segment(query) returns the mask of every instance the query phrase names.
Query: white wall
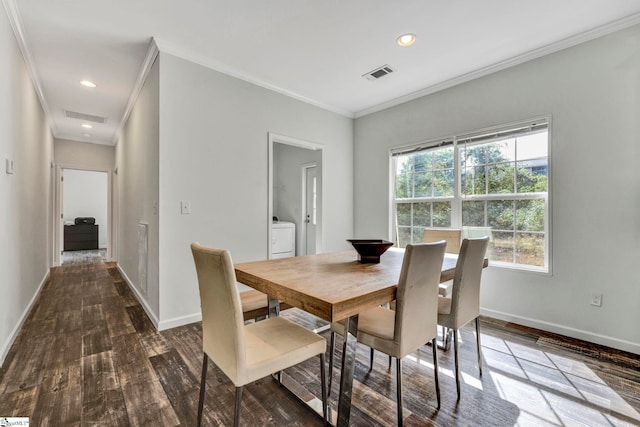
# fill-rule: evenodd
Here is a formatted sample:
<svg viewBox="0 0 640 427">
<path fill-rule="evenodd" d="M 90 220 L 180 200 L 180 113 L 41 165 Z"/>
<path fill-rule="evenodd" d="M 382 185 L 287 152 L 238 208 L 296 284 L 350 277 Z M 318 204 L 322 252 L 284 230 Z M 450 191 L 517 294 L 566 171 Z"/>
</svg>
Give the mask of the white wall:
<svg viewBox="0 0 640 427">
<path fill-rule="evenodd" d="M 55 139 L 54 144 L 54 158 L 58 167 L 76 169 L 98 171 L 113 171 L 115 160 L 115 147 L 106 145 L 60 139 Z"/>
<path fill-rule="evenodd" d="M 330 251 L 349 248 L 344 240 L 352 235 L 352 212 L 353 124 L 352 120 L 161 52 L 160 59 L 160 303 L 161 328 L 199 320 L 200 310 L 196 276 L 189 244 L 194 241 L 210 246 L 229 249 L 235 262 L 267 258 L 267 233 L 270 222 L 267 212 L 267 196 L 268 136 L 269 132 L 324 144 L 326 175 L 324 179 L 325 224 L 324 249 Z M 180 200 L 191 201 L 192 215 L 180 215 Z"/>
<path fill-rule="evenodd" d="M 100 172 L 70 169 L 64 169 L 63 216 L 64 224 L 73 223 L 76 217 L 94 217 L 98 226 L 98 242 L 99 248 L 107 248 L 107 231 L 109 227 L 107 220 L 107 203 L 108 177 L 106 172 Z"/>
<path fill-rule="evenodd" d="M 4 12 L 0 11 L 0 95 L 0 181 L 0 266 L 1 277 L 0 282 L 0 364 L 1 365 L 40 287 L 48 276 L 48 270 L 52 263 L 52 179 L 53 139 L 27 69 L 15 39 L 9 22 Z M 14 172 L 11 176 L 5 173 L 5 158 L 14 160 Z"/>
<path fill-rule="evenodd" d="M 484 273 L 481 300 L 483 312 L 488 315 L 640 353 L 640 278 L 637 267 L 640 256 L 640 100 L 640 27 L 636 26 L 613 34 L 375 114 L 357 119 L 355 123 L 355 231 L 357 236 L 386 236 L 389 228 L 389 147 L 401 145 L 548 114 L 552 116 L 551 130 L 552 216 L 552 276 L 491 267 Z M 602 308 L 589 305 L 591 292 L 604 293 Z"/>
<path fill-rule="evenodd" d="M 151 319 L 157 326 L 160 312 L 159 293 L 158 264 L 159 224 L 158 220 L 159 180 L 159 65 L 157 60 L 150 72 L 124 128 L 121 137 L 116 146 L 116 165 L 118 172 L 114 180 L 114 208 L 117 212 L 117 229 L 118 267 L 137 292 L 140 299 Z M 149 241 L 149 251 L 146 295 L 141 289 L 138 273 L 138 225 L 141 221 L 148 224 Z"/>
<path fill-rule="evenodd" d="M 273 214 L 279 217 L 280 221 L 287 221 L 296 223 L 296 255 L 304 254 L 301 248 L 303 242 L 302 193 L 302 164 L 316 163 L 317 182 L 322 183 L 322 150 L 311 150 L 280 143 L 274 143 L 273 162 L 273 180 L 274 184 L 273 195 Z M 321 212 L 322 189 L 320 184 L 317 189 L 319 221 L 318 232 L 322 232 L 321 225 L 322 221 Z"/>
</svg>

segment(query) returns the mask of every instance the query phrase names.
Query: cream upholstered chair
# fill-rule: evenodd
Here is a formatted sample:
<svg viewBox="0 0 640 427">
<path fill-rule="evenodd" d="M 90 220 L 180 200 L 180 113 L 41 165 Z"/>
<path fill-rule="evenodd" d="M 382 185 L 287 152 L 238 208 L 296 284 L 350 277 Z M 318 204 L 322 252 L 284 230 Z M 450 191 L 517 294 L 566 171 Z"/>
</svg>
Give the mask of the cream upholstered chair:
<svg viewBox="0 0 640 427">
<path fill-rule="evenodd" d="M 446 253 L 458 254 L 460 249 L 461 237 L 462 232 L 461 229 L 425 228 L 423 232 L 423 237 L 422 242 L 425 243 L 434 242 L 442 240 L 446 240 Z"/>
<path fill-rule="evenodd" d="M 438 373 L 436 338 L 437 334 L 438 287 L 445 248 L 445 241 L 435 243 L 407 245 L 405 252 L 397 289 L 395 311 L 384 307 L 376 307 L 359 314 L 357 341 L 363 344 L 392 356 L 396 358 L 397 404 L 398 425 L 402 425 L 402 376 L 401 361 L 404 356 L 415 351 L 426 342 L 432 340 L 435 384 L 438 410 L 440 406 L 440 395 Z M 328 375 L 332 374 L 335 332 L 344 333 L 344 324 L 335 321 L 331 326 L 330 371 Z"/>
<path fill-rule="evenodd" d="M 314 356 L 320 355 L 323 411 L 326 421 L 326 384 L 325 361 L 326 339 L 281 317 L 273 317 L 260 322 L 244 325 L 243 316 L 239 293 L 236 286 L 236 278 L 230 254 L 225 250 L 207 248 L 193 242 L 191 246 L 198 278 L 202 312 L 203 346 L 204 354 L 198 412 L 198 426 L 201 424 L 208 362 L 209 357 L 235 385 L 236 391 L 234 425 L 239 425 L 241 408 L 242 389 L 244 385 L 302 362 Z"/>
<path fill-rule="evenodd" d="M 460 390 L 458 350 L 458 330 L 470 321 L 475 319 L 476 333 L 476 341 L 479 372 L 482 376 L 482 364 L 479 320 L 480 308 L 479 299 L 481 276 L 484 264 L 484 260 L 489 238 L 484 237 L 472 239 L 463 239 L 456 267 L 451 296 L 447 297 L 440 296 L 438 302 L 438 324 L 449 329 L 449 333 L 445 335 L 445 346 L 448 347 L 449 335 L 453 329 L 454 354 L 456 377 L 456 385 L 458 400 L 460 399 Z"/>
<path fill-rule="evenodd" d="M 428 228 L 425 228 L 423 232 L 423 237 L 422 242 L 426 243 L 444 240 L 447 242 L 445 253 L 458 254 L 460 250 L 461 237 L 462 233 L 461 229 Z M 448 281 L 439 284 L 439 294 L 446 297 L 450 295 L 452 287 L 452 281 Z"/>
</svg>

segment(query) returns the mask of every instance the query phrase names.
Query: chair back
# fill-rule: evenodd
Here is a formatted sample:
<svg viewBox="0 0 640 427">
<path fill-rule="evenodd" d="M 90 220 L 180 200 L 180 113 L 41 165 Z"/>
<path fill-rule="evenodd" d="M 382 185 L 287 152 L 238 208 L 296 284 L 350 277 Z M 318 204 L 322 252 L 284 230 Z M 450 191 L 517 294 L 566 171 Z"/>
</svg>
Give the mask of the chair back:
<svg viewBox="0 0 640 427">
<path fill-rule="evenodd" d="M 406 248 L 397 289 L 396 302 L 394 341 L 398 344 L 402 357 L 437 336 L 438 288 L 445 250 L 446 241 L 435 242 L 436 243 L 409 244 Z"/>
<path fill-rule="evenodd" d="M 446 240 L 446 253 L 458 254 L 460 250 L 461 235 L 462 233 L 461 229 L 448 229 L 424 228 L 422 243 L 436 242 L 442 240 Z"/>
<path fill-rule="evenodd" d="M 479 309 L 480 307 L 479 298 L 481 278 L 486 250 L 488 245 L 489 237 L 481 237 L 483 238 L 464 239 L 462 243 L 457 263 L 452 289 L 451 316 L 453 317 L 456 329 L 461 327 L 465 324 L 479 316 Z"/>
<path fill-rule="evenodd" d="M 235 382 L 244 366 L 246 358 L 243 315 L 240 297 L 237 289 L 235 272 L 230 254 L 227 250 L 208 248 L 192 242 L 191 247 L 198 279 L 202 314 L 203 349 L 209 357 L 231 380 Z"/>
</svg>

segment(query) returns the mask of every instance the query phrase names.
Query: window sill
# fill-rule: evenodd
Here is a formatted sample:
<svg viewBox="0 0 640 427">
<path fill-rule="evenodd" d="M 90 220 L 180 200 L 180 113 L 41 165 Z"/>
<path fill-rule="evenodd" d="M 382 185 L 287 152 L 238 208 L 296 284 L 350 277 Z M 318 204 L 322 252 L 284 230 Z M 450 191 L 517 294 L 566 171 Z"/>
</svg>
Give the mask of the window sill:
<svg viewBox="0 0 640 427">
<path fill-rule="evenodd" d="M 551 267 L 539 267 L 520 264 L 516 264 L 498 261 L 493 261 L 489 260 L 489 267 L 494 267 L 504 269 L 520 271 L 528 273 L 541 274 L 539 275 L 551 276 Z"/>
</svg>

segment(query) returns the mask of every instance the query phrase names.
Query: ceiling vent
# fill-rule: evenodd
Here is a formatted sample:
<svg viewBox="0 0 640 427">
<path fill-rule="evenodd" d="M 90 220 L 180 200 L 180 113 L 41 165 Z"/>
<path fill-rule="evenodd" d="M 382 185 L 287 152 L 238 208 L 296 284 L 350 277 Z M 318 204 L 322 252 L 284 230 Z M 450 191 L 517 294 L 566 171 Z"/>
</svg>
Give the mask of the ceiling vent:
<svg viewBox="0 0 640 427">
<path fill-rule="evenodd" d="M 102 124 L 106 122 L 107 118 L 105 117 L 91 115 L 83 113 L 70 111 L 68 110 L 64 110 L 65 117 L 70 118 L 93 122 Z"/>
<path fill-rule="evenodd" d="M 363 75 L 363 77 L 367 78 L 369 80 L 376 80 L 394 72 L 396 71 L 393 68 L 388 65 L 384 65 L 382 66 L 377 68 Z"/>
</svg>

